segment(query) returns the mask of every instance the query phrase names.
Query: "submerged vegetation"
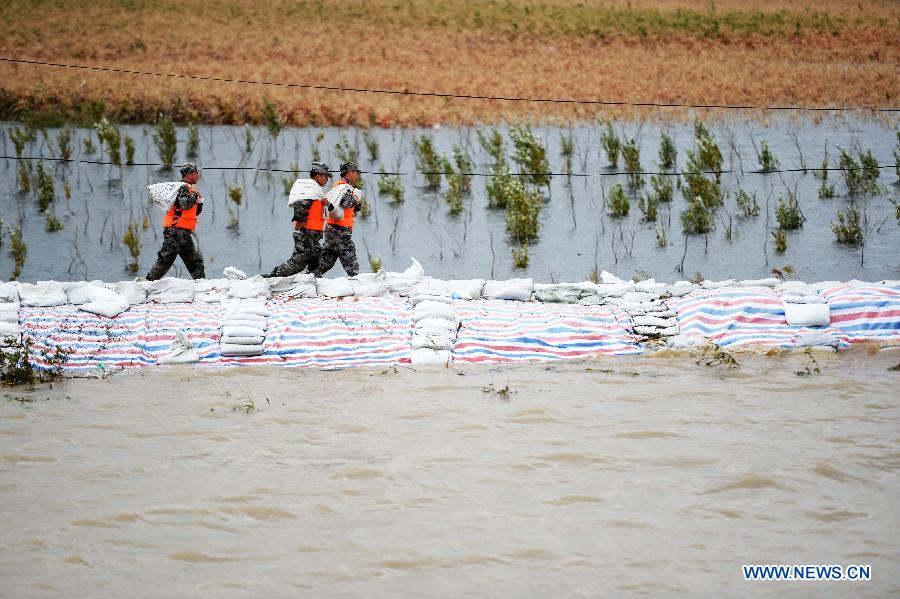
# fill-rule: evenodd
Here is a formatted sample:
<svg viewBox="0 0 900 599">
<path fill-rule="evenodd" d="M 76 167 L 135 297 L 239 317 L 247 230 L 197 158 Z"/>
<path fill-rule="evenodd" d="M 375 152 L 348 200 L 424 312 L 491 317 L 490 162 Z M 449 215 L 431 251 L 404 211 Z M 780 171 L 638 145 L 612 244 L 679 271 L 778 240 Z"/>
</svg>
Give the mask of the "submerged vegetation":
<svg viewBox="0 0 900 599">
<path fill-rule="evenodd" d="M 64 367 L 72 352 L 68 349 L 57 346 L 52 349 L 43 349 L 35 352 L 34 343 L 31 338 L 27 336 L 23 339 L 4 342 L 6 346 L 0 353 L 0 386 L 29 386 L 41 383 L 51 383 L 62 379 Z M 39 360 L 42 364 L 38 365 Z"/>
</svg>

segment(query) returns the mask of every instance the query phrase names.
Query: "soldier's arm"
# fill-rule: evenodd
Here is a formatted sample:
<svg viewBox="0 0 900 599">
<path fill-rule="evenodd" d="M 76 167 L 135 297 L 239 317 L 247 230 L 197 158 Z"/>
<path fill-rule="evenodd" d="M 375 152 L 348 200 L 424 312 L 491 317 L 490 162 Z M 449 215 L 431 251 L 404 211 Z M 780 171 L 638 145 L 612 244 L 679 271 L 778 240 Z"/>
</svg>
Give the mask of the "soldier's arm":
<svg viewBox="0 0 900 599">
<path fill-rule="evenodd" d="M 294 229 L 299 229 L 307 221 L 309 212 L 311 205 L 311 200 L 300 200 L 293 205 L 293 212 L 292 221 L 294 225 Z"/>
<path fill-rule="evenodd" d="M 200 197 L 199 193 L 189 191 L 188 186 L 182 186 L 178 191 L 176 198 L 176 201 L 182 210 L 187 210 L 194 206 L 198 201 Z M 200 207 L 198 207 L 198 212 L 199 214 Z M 202 207 L 202 202 L 200 202 L 200 206 Z"/>
</svg>

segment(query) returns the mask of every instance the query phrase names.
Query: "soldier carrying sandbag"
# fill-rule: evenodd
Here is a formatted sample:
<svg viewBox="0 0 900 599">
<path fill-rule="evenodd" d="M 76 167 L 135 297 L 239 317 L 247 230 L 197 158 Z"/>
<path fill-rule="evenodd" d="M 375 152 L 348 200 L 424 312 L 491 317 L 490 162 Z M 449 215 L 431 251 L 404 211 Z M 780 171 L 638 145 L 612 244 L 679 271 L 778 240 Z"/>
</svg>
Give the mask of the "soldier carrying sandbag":
<svg viewBox="0 0 900 599">
<path fill-rule="evenodd" d="M 304 271 L 315 272 L 319 265 L 322 249 L 321 244 L 325 227 L 325 185 L 332 176 L 327 165 L 320 162 L 313 162 L 309 174 L 309 179 L 298 179 L 294 184 L 289 195 L 288 206 L 293 208 L 292 224 L 293 228 L 294 251 L 286 261 L 276 267 L 263 277 L 276 277 L 289 276 Z"/>
<path fill-rule="evenodd" d="M 145 278 L 150 281 L 157 280 L 165 276 L 177 257 L 181 257 L 191 276 L 195 279 L 205 278 L 205 272 L 203 258 L 194 240 L 197 218 L 203 210 L 203 197 L 194 187 L 200 179 L 200 168 L 189 162 L 181 166 L 180 171 L 183 181 L 179 184 L 156 184 L 161 186 L 170 185 L 171 195 L 167 198 L 160 200 L 157 195 L 153 200 L 164 208 L 171 200 L 171 206 L 165 213 L 163 224 L 163 242 L 156 261 Z M 154 195 L 153 185 L 150 196 Z"/>
<path fill-rule="evenodd" d="M 356 276 L 359 272 L 359 265 L 354 244 L 352 240 L 352 231 L 354 223 L 354 213 L 361 209 L 361 193 L 354 186 L 359 179 L 358 165 L 353 161 L 340 164 L 340 178 L 326 197 L 330 206 L 324 235 L 325 241 L 319 266 L 316 270 L 316 276 L 320 277 L 334 266 L 338 259 L 349 277 Z"/>
</svg>

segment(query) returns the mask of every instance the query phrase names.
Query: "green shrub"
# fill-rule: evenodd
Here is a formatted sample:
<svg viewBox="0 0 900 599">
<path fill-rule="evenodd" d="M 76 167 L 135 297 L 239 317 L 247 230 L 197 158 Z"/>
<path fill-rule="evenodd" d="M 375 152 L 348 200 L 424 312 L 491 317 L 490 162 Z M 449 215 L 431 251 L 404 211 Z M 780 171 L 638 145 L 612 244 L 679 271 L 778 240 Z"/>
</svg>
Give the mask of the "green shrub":
<svg viewBox="0 0 900 599">
<path fill-rule="evenodd" d="M 131 259 L 127 266 L 128 270 L 133 273 L 138 271 L 139 267 L 139 259 L 141 252 L 140 232 L 138 223 L 130 219 L 122 240 L 129 252 Z"/>
<path fill-rule="evenodd" d="M 13 144 L 17 158 L 21 158 L 23 154 L 26 145 L 32 138 L 27 129 L 22 129 L 18 127 L 12 127 L 9 131 L 9 136 Z"/>
<path fill-rule="evenodd" d="M 865 153 L 858 151 L 859 163 L 846 149 L 840 148 L 839 167 L 850 197 L 855 198 L 864 195 L 877 193 L 879 189 L 877 182 L 879 171 L 877 162 L 870 150 Z"/>
<path fill-rule="evenodd" d="M 675 168 L 677 161 L 677 150 L 673 140 L 670 136 L 663 132 L 661 138 L 661 143 L 659 153 L 659 160 L 660 168 L 667 171 Z"/>
<path fill-rule="evenodd" d="M 371 164 L 377 161 L 379 157 L 379 145 L 373 134 L 368 129 L 363 134 L 363 140 L 368 152 L 368 154 Z"/>
<path fill-rule="evenodd" d="M 96 150 L 89 132 L 88 137 L 83 140 L 83 149 L 86 155 L 90 155 L 94 154 Z"/>
<path fill-rule="evenodd" d="M 441 174 L 442 168 L 440 157 L 436 152 L 431 138 L 422 135 L 417 142 L 415 146 L 416 154 L 416 167 L 424 174 L 428 188 L 434 190 L 439 189 L 441 182 Z"/>
<path fill-rule="evenodd" d="M 460 175 L 455 172 L 453 165 L 446 157 L 441 157 L 441 170 L 445 173 L 448 183 L 448 189 L 443 195 L 444 200 L 446 201 L 450 209 L 450 214 L 455 216 L 459 214 L 463 211 L 462 190 L 462 179 Z"/>
<path fill-rule="evenodd" d="M 705 234 L 714 230 L 714 216 L 712 211 L 703 201 L 699 196 L 688 200 L 688 206 L 686 210 L 682 211 L 681 218 L 682 228 L 685 234 Z"/>
<path fill-rule="evenodd" d="M 683 194 L 687 200 L 699 198 L 707 208 L 713 209 L 724 204 L 724 195 L 717 180 L 709 179 L 702 171 L 706 170 L 699 155 L 692 151 L 687 151 L 688 159 L 686 170 L 682 173 L 684 180 Z"/>
<path fill-rule="evenodd" d="M 456 175 L 459 179 L 459 185 L 462 192 L 467 193 L 471 191 L 471 187 L 472 173 L 474 169 L 473 163 L 469 155 L 458 146 L 454 144 L 452 152 L 457 171 Z"/>
<path fill-rule="evenodd" d="M 863 243 L 864 237 L 860 219 L 860 213 L 855 203 L 850 203 L 844 212 L 838 211 L 836 215 L 838 222 L 832 221 L 831 226 L 836 239 L 838 243 L 858 246 Z"/>
<path fill-rule="evenodd" d="M 121 156 L 120 152 L 121 140 L 119 131 L 106 117 L 102 117 L 94 126 L 97 132 L 99 142 L 101 146 L 106 145 L 110 160 L 115 165 L 121 164 Z"/>
<path fill-rule="evenodd" d="M 263 105 L 262 116 L 263 122 L 270 136 L 274 140 L 276 140 L 282 129 L 282 124 L 279 112 L 276 105 L 264 96 L 263 99 Z"/>
<path fill-rule="evenodd" d="M 20 160 L 17 166 L 17 181 L 20 192 L 28 194 L 31 190 L 30 169 L 30 164 Z"/>
<path fill-rule="evenodd" d="M 774 238 L 774 242 L 775 248 L 777 252 L 781 253 L 785 252 L 788 246 L 786 232 L 780 228 L 772 232 Z"/>
<path fill-rule="evenodd" d="M 59 156 L 62 160 L 67 161 L 71 159 L 72 151 L 71 143 L 72 135 L 72 131 L 67 125 L 57 133 L 57 143 L 59 151 Z"/>
<path fill-rule="evenodd" d="M 656 200 L 661 203 L 668 203 L 672 201 L 674 197 L 674 186 L 671 176 L 661 175 L 653 175 L 650 181 Z"/>
<path fill-rule="evenodd" d="M 758 154 L 758 158 L 761 169 L 764 172 L 771 172 L 779 169 L 779 162 L 772 152 L 770 150 L 766 141 L 762 140 L 760 144 L 761 149 Z"/>
<path fill-rule="evenodd" d="M 10 250 L 13 256 L 14 268 L 10 276 L 10 280 L 16 280 L 20 275 L 27 258 L 27 246 L 23 238 L 21 227 L 9 225 L 8 232 L 11 244 Z"/>
<path fill-rule="evenodd" d="M 399 203 L 404 201 L 404 190 L 399 175 L 394 176 L 383 174 L 379 177 L 377 184 L 378 193 L 390 197 L 394 203 Z"/>
<path fill-rule="evenodd" d="M 831 199 L 835 197 L 835 188 L 834 184 L 827 184 L 824 180 L 818 192 L 818 197 L 821 199 Z"/>
<path fill-rule="evenodd" d="M 254 137 L 252 129 L 248 125 L 244 131 L 244 154 L 249 155 L 252 151 L 253 147 Z M 317 147 L 316 150 L 313 154 L 313 160 L 318 161 L 319 159 L 317 155 Z"/>
<path fill-rule="evenodd" d="M 641 211 L 644 222 L 655 222 L 657 219 L 657 215 L 658 201 L 655 195 L 651 194 L 646 194 L 639 199 L 639 208 Z"/>
<path fill-rule="evenodd" d="M 174 123 L 168 115 L 160 113 L 155 124 L 152 138 L 162 162 L 167 165 L 174 165 L 177 149 L 177 137 Z"/>
<path fill-rule="evenodd" d="M 723 169 L 723 156 L 718 146 L 710 132 L 699 119 L 695 121 L 695 138 L 697 149 L 694 159 L 694 165 L 688 167 L 688 171 L 699 172 L 705 171 L 714 173 L 716 184 L 721 183 L 721 172 Z"/>
<path fill-rule="evenodd" d="M 512 254 L 514 269 L 526 269 L 529 263 L 528 249 L 527 245 L 522 245 L 518 248 L 512 248 L 511 252 Z"/>
<path fill-rule="evenodd" d="M 39 353 L 41 361 L 45 363 L 47 367 L 35 367 L 33 363 L 35 358 L 34 345 L 30 337 L 26 337 L 20 341 L 16 340 L 13 344 L 0 353 L 0 385 L 5 386 L 33 385 L 41 383 L 51 383 L 62 378 L 65 365 L 72 353 L 70 349 L 55 346 L 53 351 L 43 350 Z"/>
<path fill-rule="evenodd" d="M 628 184 L 630 189 L 635 190 L 643 186 L 644 182 L 642 175 L 638 173 L 642 171 L 640 160 L 640 150 L 633 138 L 625 143 L 621 150 L 626 172 L 628 173 Z"/>
<path fill-rule="evenodd" d="M 55 215 L 51 213 L 47 213 L 45 220 L 45 231 L 49 233 L 57 232 L 63 229 L 64 225 L 57 219 Z"/>
<path fill-rule="evenodd" d="M 620 184 L 616 184 L 611 189 L 609 197 L 607 201 L 611 214 L 615 218 L 622 218 L 628 216 L 630 209 L 630 202 L 625 192 L 624 187 Z"/>
<path fill-rule="evenodd" d="M 564 169 L 567 174 L 571 174 L 573 169 L 574 147 L 574 136 L 570 131 L 568 135 L 560 134 L 561 157 L 563 157 L 565 166 Z"/>
<path fill-rule="evenodd" d="M 523 172 L 529 173 L 525 178 L 525 182 L 538 186 L 549 186 L 551 178 L 549 174 L 550 170 L 545 148 L 533 133 L 529 125 L 511 126 L 509 133 L 514 149 L 513 160 Z"/>
<path fill-rule="evenodd" d="M 600 138 L 602 146 L 606 154 L 610 168 L 616 168 L 618 164 L 618 158 L 622 145 L 620 140 L 615 132 L 611 123 L 606 122 Z"/>
<path fill-rule="evenodd" d="M 515 177 L 509 177 L 505 182 L 506 188 L 503 192 L 506 199 L 506 219 L 507 229 L 513 239 L 520 243 L 526 243 L 536 238 L 538 234 L 539 224 L 539 217 L 542 204 L 542 199 L 539 193 L 535 191 L 528 191 L 520 180 Z"/>
<path fill-rule="evenodd" d="M 199 146 L 200 140 L 198 127 L 194 123 L 189 123 L 187 129 L 187 142 L 186 157 L 193 160 L 199 156 Z"/>
<path fill-rule="evenodd" d="M 793 193 L 789 193 L 786 199 L 780 197 L 776 209 L 776 221 L 778 222 L 780 229 L 787 230 L 794 230 L 802 227 L 805 219 L 801 211 L 797 200 Z"/>
<path fill-rule="evenodd" d="M 739 189 L 736 193 L 736 202 L 739 213 L 744 217 L 755 217 L 759 215 L 760 207 L 757 201 L 755 192 L 753 196 L 751 196 L 744 191 Z"/>
<path fill-rule="evenodd" d="M 359 152 L 357 148 L 349 142 L 346 136 L 342 133 L 339 142 L 334 146 L 335 153 L 340 163 L 351 162 L 358 162 L 359 158 Z"/>
<path fill-rule="evenodd" d="M 124 141 L 125 148 L 126 154 L 126 164 L 130 165 L 134 165 L 134 157 L 136 148 L 135 146 L 135 142 L 130 136 L 125 136 Z"/>
<path fill-rule="evenodd" d="M 498 129 L 492 129 L 489 135 L 483 135 L 481 131 L 477 131 L 476 134 L 479 143 L 486 153 L 497 163 L 505 162 L 505 150 L 503 137 Z"/>
<path fill-rule="evenodd" d="M 55 189 L 53 175 L 48 169 L 45 169 L 43 163 L 38 162 L 36 173 L 36 179 L 35 183 L 38 196 L 38 204 L 39 212 L 43 213 L 52 205 L 55 200 Z"/>
</svg>

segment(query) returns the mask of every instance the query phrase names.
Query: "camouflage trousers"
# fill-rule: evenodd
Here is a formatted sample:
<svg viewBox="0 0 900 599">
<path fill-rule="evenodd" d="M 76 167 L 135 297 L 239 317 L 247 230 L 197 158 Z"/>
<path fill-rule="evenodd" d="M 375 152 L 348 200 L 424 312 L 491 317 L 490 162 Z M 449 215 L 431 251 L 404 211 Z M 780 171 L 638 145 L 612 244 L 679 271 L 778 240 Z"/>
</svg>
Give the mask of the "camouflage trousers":
<svg viewBox="0 0 900 599">
<path fill-rule="evenodd" d="M 316 271 L 316 276 L 320 277 L 331 269 L 339 259 L 348 276 L 356 276 L 359 272 L 359 265 L 354 244 L 352 240 L 352 230 L 347 228 L 338 228 L 331 226 L 327 226 L 325 232 L 325 241 L 319 267 Z"/>
<path fill-rule="evenodd" d="M 277 277 L 290 276 L 301 272 L 305 269 L 313 273 L 319 265 L 322 250 L 321 243 L 323 232 L 305 229 L 301 229 L 293 232 L 294 244 L 294 250 L 291 256 L 283 263 L 275 267 L 271 273 L 266 276 Z"/>
<path fill-rule="evenodd" d="M 161 279 L 169 270 L 179 255 L 181 257 L 192 278 L 197 279 L 205 278 L 205 273 L 203 257 L 193 240 L 193 231 L 177 227 L 168 227 L 163 229 L 163 244 L 157 255 L 157 260 L 145 277 L 149 281 Z"/>
</svg>

